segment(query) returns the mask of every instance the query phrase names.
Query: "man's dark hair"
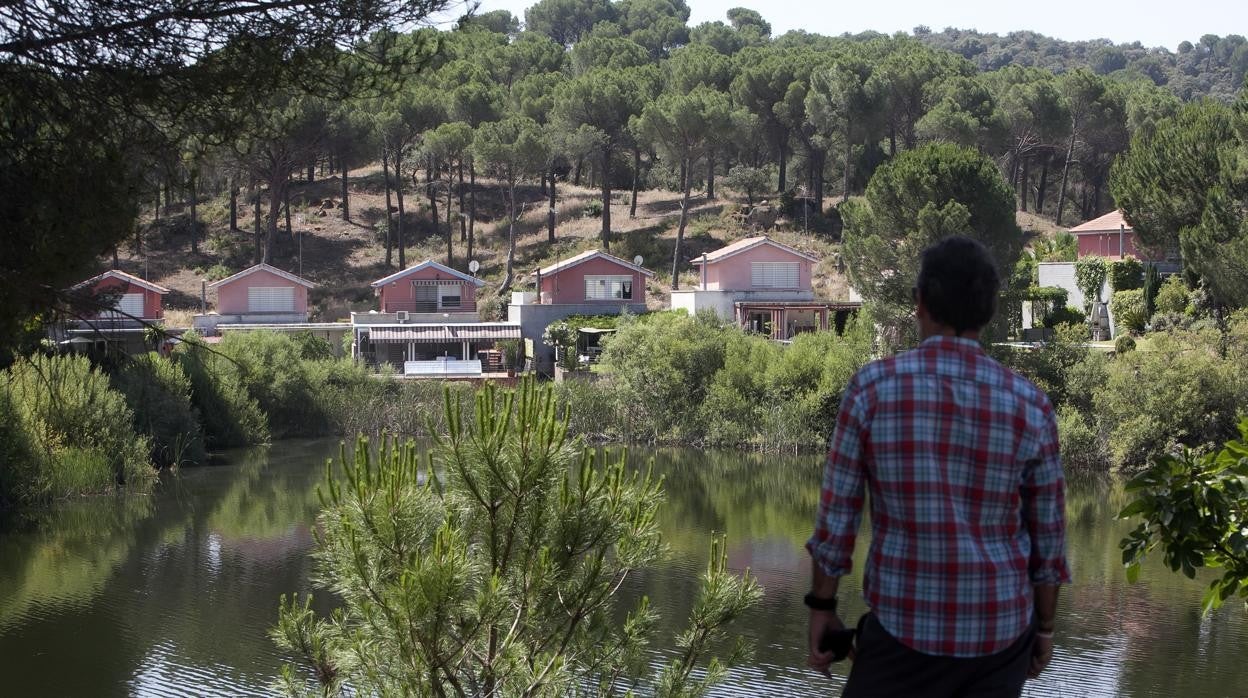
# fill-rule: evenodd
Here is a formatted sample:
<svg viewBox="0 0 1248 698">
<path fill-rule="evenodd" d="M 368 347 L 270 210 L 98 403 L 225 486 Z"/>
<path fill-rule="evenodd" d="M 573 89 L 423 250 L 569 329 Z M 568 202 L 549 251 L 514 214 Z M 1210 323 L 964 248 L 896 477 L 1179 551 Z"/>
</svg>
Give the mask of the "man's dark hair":
<svg viewBox="0 0 1248 698">
<path fill-rule="evenodd" d="M 980 243 L 967 237 L 952 236 L 928 247 L 922 252 L 917 288 L 932 319 L 961 333 L 970 330 L 977 330 L 987 325 L 995 313 L 1000 281 L 995 262 L 990 252 Z"/>
</svg>

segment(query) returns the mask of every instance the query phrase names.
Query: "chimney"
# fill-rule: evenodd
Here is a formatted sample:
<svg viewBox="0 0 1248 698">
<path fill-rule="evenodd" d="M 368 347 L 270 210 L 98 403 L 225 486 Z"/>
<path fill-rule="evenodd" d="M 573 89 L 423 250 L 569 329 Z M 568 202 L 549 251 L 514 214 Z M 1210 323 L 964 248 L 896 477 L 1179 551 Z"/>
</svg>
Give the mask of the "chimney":
<svg viewBox="0 0 1248 698">
<path fill-rule="evenodd" d="M 701 273 L 702 281 L 702 290 L 707 290 L 707 254 L 705 251 L 702 255 Z"/>
</svg>

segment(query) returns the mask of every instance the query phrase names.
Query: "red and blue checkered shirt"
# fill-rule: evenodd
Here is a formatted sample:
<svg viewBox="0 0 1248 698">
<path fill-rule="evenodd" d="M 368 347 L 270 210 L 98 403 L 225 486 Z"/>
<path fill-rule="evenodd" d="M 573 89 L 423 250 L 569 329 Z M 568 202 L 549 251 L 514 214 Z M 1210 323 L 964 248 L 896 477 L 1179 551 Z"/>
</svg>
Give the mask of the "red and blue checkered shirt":
<svg viewBox="0 0 1248 698">
<path fill-rule="evenodd" d="M 866 490 L 870 491 L 871 540 L 864 575 L 864 597 L 884 628 L 905 645 L 925 654 L 961 657 L 986 656 L 1006 649 L 1028 629 L 1033 613 L 1032 585 L 1070 582 L 1065 555 L 1064 486 L 1055 417 L 1048 397 L 1031 383 L 987 356 L 976 341 L 960 338 L 932 336 L 912 351 L 868 364 L 856 374 L 845 389 L 829 450 L 815 532 L 806 545 L 815 563 L 830 577 L 848 574 Z"/>
</svg>

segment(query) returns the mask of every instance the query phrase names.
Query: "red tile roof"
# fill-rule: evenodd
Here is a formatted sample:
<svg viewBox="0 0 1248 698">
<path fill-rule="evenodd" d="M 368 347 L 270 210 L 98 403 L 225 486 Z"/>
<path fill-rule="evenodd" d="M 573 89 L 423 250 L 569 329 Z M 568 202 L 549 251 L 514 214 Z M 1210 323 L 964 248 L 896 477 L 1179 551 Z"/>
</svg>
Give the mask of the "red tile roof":
<svg viewBox="0 0 1248 698">
<path fill-rule="evenodd" d="M 1123 225 L 1127 231 L 1132 231 L 1132 226 L 1126 221 L 1122 210 L 1118 209 L 1070 229 L 1070 233 L 1074 234 L 1098 232 L 1118 232 Z"/>
</svg>

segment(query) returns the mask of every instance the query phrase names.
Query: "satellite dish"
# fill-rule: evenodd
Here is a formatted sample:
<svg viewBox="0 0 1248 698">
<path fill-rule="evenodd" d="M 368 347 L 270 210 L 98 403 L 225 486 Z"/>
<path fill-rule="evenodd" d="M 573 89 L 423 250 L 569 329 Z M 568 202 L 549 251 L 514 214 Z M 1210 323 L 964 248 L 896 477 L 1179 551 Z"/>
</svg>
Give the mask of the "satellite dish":
<svg viewBox="0 0 1248 698">
<path fill-rule="evenodd" d="M 480 268 L 480 263 L 476 260 L 470 260 L 468 267 L 470 272 L 475 274 Z"/>
<path fill-rule="evenodd" d="M 633 259 L 633 263 L 638 266 L 642 265 L 644 260 L 641 255 L 636 255 Z"/>
</svg>

